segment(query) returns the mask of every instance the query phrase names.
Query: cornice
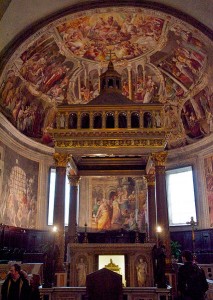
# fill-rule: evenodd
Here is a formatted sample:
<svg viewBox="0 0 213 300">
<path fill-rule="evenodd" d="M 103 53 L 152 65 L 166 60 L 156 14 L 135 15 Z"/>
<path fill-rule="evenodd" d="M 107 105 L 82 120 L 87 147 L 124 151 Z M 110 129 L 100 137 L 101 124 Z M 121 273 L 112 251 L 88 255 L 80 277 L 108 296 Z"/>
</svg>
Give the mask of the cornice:
<svg viewBox="0 0 213 300">
<path fill-rule="evenodd" d="M 72 250 L 79 250 L 79 251 L 87 248 L 89 252 L 90 249 L 98 251 L 110 251 L 108 250 L 109 248 L 112 252 L 112 244 L 108 243 L 103 244 L 99 244 L 83 243 L 84 244 L 78 243 L 69 243 L 68 246 Z M 140 249 L 152 249 L 154 245 L 154 243 L 145 243 L 123 244 L 116 243 L 116 247 L 113 248 L 115 248 L 114 251 L 123 250 L 124 252 L 133 251 L 135 252 Z M 114 245 L 115 247 L 115 244 L 113 244 Z"/>
<path fill-rule="evenodd" d="M 0 113 L 0 137 L 2 142 L 6 145 L 10 147 L 13 147 L 14 150 L 19 150 L 22 152 L 26 153 L 26 149 L 28 153 L 29 152 L 33 152 L 34 159 L 37 155 L 38 159 L 42 155 L 52 156 L 55 151 L 54 148 L 52 148 L 37 142 L 25 136 L 25 135 L 21 133 L 6 119 L 2 113 Z"/>
<path fill-rule="evenodd" d="M 187 158 L 195 156 L 202 156 L 210 154 L 213 154 L 213 136 L 212 134 L 207 137 L 190 145 L 189 145 L 182 147 L 176 149 L 168 150 L 168 160 L 174 160 L 178 158 Z"/>
</svg>

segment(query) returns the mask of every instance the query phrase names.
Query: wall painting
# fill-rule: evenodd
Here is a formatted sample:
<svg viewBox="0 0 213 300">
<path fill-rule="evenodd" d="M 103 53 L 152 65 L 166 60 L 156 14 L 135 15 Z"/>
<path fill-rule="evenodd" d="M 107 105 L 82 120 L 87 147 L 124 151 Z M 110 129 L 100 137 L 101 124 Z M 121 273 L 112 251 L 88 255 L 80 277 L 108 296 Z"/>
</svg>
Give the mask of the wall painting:
<svg viewBox="0 0 213 300">
<path fill-rule="evenodd" d="M 213 156 L 211 156 L 204 159 L 204 166 L 206 182 L 207 197 L 209 210 L 209 215 L 210 227 L 212 227 L 213 225 Z"/>
<path fill-rule="evenodd" d="M 18 154 L 11 149 L 5 146 L 4 148 L 3 146 L 4 154 L 6 153 L 4 161 L 4 166 L 2 170 L 2 196 L 0 202 L 0 218 L 1 222 L 7 225 L 25 228 L 36 228 L 37 202 L 38 176 L 39 168 L 39 164 L 24 157 Z"/>
</svg>

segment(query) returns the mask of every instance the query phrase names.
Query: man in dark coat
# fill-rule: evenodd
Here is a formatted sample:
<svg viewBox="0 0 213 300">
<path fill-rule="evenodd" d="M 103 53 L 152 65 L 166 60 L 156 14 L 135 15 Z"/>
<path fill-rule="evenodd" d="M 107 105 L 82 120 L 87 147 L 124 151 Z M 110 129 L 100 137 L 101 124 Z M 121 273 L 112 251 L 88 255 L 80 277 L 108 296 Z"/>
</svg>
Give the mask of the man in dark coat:
<svg viewBox="0 0 213 300">
<path fill-rule="evenodd" d="M 15 265 L 11 265 L 9 273 L 6 278 L 2 286 L 2 291 L 1 289 L 2 296 L 2 300 L 30 300 L 31 289 L 28 281 L 21 270 L 20 266 L 17 264 L 13 264 Z"/>
<path fill-rule="evenodd" d="M 182 252 L 182 260 L 184 264 L 179 268 L 178 275 L 178 293 L 180 297 L 179 299 L 188 300 L 204 300 L 205 298 L 205 294 L 208 289 L 208 283 L 204 272 L 197 264 L 193 262 L 193 256 L 191 252 L 192 251 L 186 250 Z"/>
</svg>

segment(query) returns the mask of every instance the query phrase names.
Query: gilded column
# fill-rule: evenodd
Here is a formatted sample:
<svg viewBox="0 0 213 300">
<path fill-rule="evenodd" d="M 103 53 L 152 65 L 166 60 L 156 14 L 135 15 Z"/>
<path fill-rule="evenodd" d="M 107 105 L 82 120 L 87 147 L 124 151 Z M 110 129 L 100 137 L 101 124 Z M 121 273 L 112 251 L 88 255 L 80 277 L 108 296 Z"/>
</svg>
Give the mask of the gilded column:
<svg viewBox="0 0 213 300">
<path fill-rule="evenodd" d="M 55 242 L 58 247 L 59 251 L 59 257 L 57 262 L 56 271 L 59 272 L 63 270 L 64 257 L 65 251 L 65 233 L 64 222 L 65 212 L 64 214 L 65 208 L 65 184 L 66 174 L 67 158 L 67 154 L 58 153 L 54 153 L 54 158 L 56 166 L 56 174 L 55 195 L 54 210 L 53 223 L 57 228 L 58 232 L 56 236 Z"/>
<path fill-rule="evenodd" d="M 80 129 L 81 127 L 81 114 L 79 111 L 77 114 L 77 129 Z"/>
<path fill-rule="evenodd" d="M 152 112 L 152 127 L 155 128 L 157 127 L 156 120 L 156 115 L 157 115 L 156 111 L 152 110 L 151 114 Z"/>
<path fill-rule="evenodd" d="M 129 111 L 127 111 L 127 127 L 128 129 L 131 128 L 131 112 Z"/>
<path fill-rule="evenodd" d="M 115 127 L 117 130 L 118 126 L 118 111 L 115 111 Z"/>
<path fill-rule="evenodd" d="M 70 196 L 69 215 L 68 234 L 68 238 L 70 243 L 71 241 L 73 243 L 75 240 L 76 231 L 77 217 L 77 210 L 78 192 L 80 178 L 78 175 L 74 175 L 68 174 L 68 177 L 70 185 Z"/>
<path fill-rule="evenodd" d="M 161 226 L 160 227 L 162 231 L 158 233 L 158 238 L 162 241 L 165 246 L 167 250 L 167 258 L 171 258 L 171 251 L 170 238 L 169 225 L 168 210 L 167 201 L 166 186 L 165 167 L 167 155 L 167 152 L 163 151 L 164 152 L 154 153 L 152 156 L 153 160 L 155 164 L 156 182 L 156 197 L 157 219 L 157 226 Z"/>
<path fill-rule="evenodd" d="M 66 129 L 70 126 L 68 125 L 69 119 L 69 113 L 66 112 L 65 115 L 65 127 Z"/>
<path fill-rule="evenodd" d="M 157 223 L 156 214 L 156 210 L 155 191 L 155 174 L 148 174 L 146 176 L 148 188 L 148 237 L 150 242 L 156 242 L 156 221 Z"/>
<path fill-rule="evenodd" d="M 142 125 L 144 125 L 143 118 L 144 114 L 143 111 L 140 111 L 139 118 L 140 116 L 140 128 L 141 128 L 145 127 Z"/>
<path fill-rule="evenodd" d="M 93 129 L 93 112 L 91 112 L 89 113 L 90 121 L 90 125 L 89 123 L 90 129 Z"/>
<path fill-rule="evenodd" d="M 56 128 L 59 129 L 60 127 L 60 115 L 61 114 L 57 113 L 56 118 Z"/>
<path fill-rule="evenodd" d="M 102 129 L 105 129 L 106 127 L 106 113 L 107 112 L 103 111 L 102 118 Z"/>
</svg>

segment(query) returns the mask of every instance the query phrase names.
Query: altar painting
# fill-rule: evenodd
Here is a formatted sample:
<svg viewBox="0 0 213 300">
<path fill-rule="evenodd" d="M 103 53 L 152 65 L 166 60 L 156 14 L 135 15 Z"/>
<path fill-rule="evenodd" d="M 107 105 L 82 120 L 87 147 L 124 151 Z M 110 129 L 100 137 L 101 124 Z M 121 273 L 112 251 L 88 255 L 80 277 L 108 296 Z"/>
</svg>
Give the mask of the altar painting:
<svg viewBox="0 0 213 300">
<path fill-rule="evenodd" d="M 141 177 L 121 177 L 110 176 L 106 177 L 94 177 L 90 179 L 89 192 L 92 199 L 92 205 L 90 209 L 90 217 L 89 223 L 93 229 L 100 231 L 105 230 L 118 230 L 122 229 L 127 230 L 136 230 L 138 225 L 139 231 L 144 231 L 147 223 L 147 186 L 145 178 Z"/>
</svg>

